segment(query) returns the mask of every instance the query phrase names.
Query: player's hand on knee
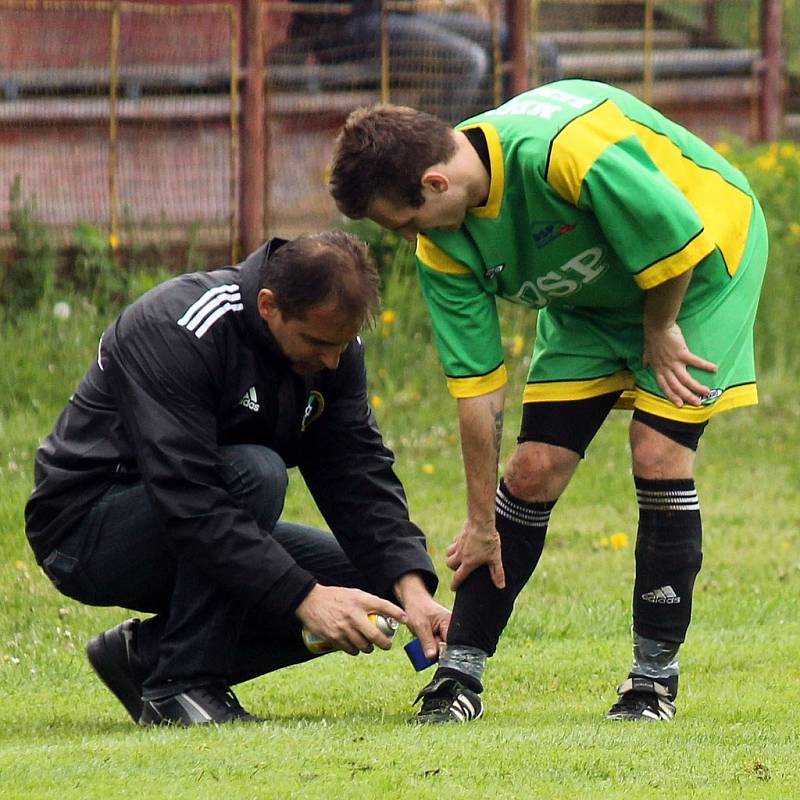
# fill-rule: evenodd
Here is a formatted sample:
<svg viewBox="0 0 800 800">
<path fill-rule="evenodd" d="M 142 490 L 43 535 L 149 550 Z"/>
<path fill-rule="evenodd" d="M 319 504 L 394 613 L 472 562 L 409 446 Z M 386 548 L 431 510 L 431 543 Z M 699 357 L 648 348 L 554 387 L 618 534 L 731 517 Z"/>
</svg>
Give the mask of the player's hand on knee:
<svg viewBox="0 0 800 800">
<path fill-rule="evenodd" d="M 407 615 L 399 606 L 375 595 L 356 589 L 317 584 L 296 609 L 296 615 L 305 626 L 338 649 L 353 655 L 363 652 L 371 652 L 375 646 L 388 651 L 391 646 L 391 640 L 377 628 L 368 615 L 374 613 L 392 617 L 403 623 L 407 622 Z"/>
<path fill-rule="evenodd" d="M 488 528 L 474 526 L 468 521 L 459 536 L 447 549 L 447 566 L 455 572 L 451 585 L 453 591 L 457 590 L 466 578 L 477 568 L 485 564 L 488 568 L 493 583 L 499 589 L 505 588 L 505 577 L 502 561 L 502 553 L 500 537 L 493 525 Z"/>
</svg>

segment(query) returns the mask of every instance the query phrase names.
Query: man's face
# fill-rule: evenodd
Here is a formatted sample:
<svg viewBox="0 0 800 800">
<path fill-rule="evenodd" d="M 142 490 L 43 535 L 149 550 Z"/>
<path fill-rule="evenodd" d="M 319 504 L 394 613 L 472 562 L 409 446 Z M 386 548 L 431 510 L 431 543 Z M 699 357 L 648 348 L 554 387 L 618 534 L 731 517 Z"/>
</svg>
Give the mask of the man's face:
<svg viewBox="0 0 800 800">
<path fill-rule="evenodd" d="M 335 301 L 324 302 L 311 308 L 303 318 L 285 318 L 278 307 L 274 293 L 266 289 L 261 289 L 258 296 L 258 308 L 260 316 L 264 320 L 285 356 L 290 361 L 292 370 L 301 375 L 311 374 L 326 369 L 336 369 L 342 353 L 360 330 L 362 320 L 354 320 L 339 310 Z"/>
<path fill-rule="evenodd" d="M 384 197 L 376 197 L 368 207 L 367 216 L 383 227 L 396 232 L 409 241 L 413 241 L 419 233 L 429 230 L 441 230 L 454 231 L 460 228 L 464 220 L 468 206 L 465 192 L 452 184 L 444 183 L 427 183 L 423 181 L 423 204 L 417 208 L 399 203 Z"/>
</svg>

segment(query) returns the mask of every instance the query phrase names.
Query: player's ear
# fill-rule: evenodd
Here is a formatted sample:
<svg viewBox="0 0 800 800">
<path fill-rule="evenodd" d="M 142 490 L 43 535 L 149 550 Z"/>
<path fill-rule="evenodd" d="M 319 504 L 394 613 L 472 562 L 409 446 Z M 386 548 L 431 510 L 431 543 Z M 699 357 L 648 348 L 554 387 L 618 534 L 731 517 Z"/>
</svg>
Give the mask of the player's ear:
<svg viewBox="0 0 800 800">
<path fill-rule="evenodd" d="M 424 173 L 421 180 L 422 189 L 428 189 L 435 194 L 440 194 L 447 191 L 449 187 L 449 178 L 443 173 L 434 169 L 430 169 Z"/>
<path fill-rule="evenodd" d="M 258 292 L 257 299 L 257 306 L 259 314 L 263 321 L 267 323 L 277 314 L 278 310 L 277 299 L 275 293 L 269 289 L 262 289 Z"/>
</svg>

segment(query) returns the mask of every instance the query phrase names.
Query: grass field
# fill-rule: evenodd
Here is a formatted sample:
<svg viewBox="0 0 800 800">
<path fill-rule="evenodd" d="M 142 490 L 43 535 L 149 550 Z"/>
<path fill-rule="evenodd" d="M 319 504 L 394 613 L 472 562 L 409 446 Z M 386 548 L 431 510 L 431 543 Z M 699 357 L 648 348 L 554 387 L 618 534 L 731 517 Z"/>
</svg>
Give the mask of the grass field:
<svg viewBox="0 0 800 800">
<path fill-rule="evenodd" d="M 46 310 L 2 327 L 0 385 L 0 694 L 0 798 L 337 798 L 725 798 L 790 798 L 800 796 L 800 682 L 796 666 L 800 643 L 800 465 L 800 396 L 797 378 L 774 371 L 761 381 L 761 407 L 724 415 L 710 426 L 702 446 L 698 483 L 705 520 L 705 564 L 697 583 L 694 625 L 682 653 L 683 674 L 678 716 L 672 724 L 607 723 L 602 719 L 629 664 L 629 612 L 636 516 L 626 445 L 625 414 L 610 418 L 552 517 L 548 547 L 532 584 L 525 590 L 486 678 L 487 716 L 471 726 L 419 729 L 406 725 L 411 701 L 430 673 L 414 674 L 399 646 L 409 637 L 403 630 L 392 652 L 352 658 L 337 654 L 254 681 L 238 691 L 245 706 L 267 719 L 260 725 L 198 730 L 138 730 L 93 675 L 82 652 L 85 639 L 125 617 L 124 610 L 85 608 L 57 594 L 35 566 L 23 537 L 22 507 L 30 489 L 32 453 L 92 356 L 103 321 L 88 307 L 76 304 L 70 321 L 55 321 Z M 464 501 L 453 402 L 446 397 L 417 295 L 394 286 L 389 293 L 385 318 L 368 337 L 374 405 L 405 482 L 414 518 L 423 526 L 444 583 L 441 598 L 450 603 L 443 552 L 463 519 Z M 517 400 L 525 368 L 523 354 L 530 346 L 527 317 L 508 317 L 512 380 L 504 449 L 509 453 L 518 421 Z M 286 518 L 316 519 L 297 480 L 293 482 Z"/>
</svg>

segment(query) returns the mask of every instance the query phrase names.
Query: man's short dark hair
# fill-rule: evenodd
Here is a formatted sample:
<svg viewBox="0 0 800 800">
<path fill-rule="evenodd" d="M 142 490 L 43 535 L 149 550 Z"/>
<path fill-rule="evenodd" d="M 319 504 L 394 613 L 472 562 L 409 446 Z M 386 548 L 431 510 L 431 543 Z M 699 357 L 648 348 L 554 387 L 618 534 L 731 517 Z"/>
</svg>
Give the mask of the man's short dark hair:
<svg viewBox="0 0 800 800">
<path fill-rule="evenodd" d="M 301 236 L 280 246 L 260 267 L 260 287 L 274 292 L 277 306 L 286 319 L 303 319 L 311 309 L 334 299 L 339 309 L 353 319 L 359 319 L 365 324 L 371 323 L 379 305 L 379 277 L 366 245 L 355 237 L 342 231 L 331 231 L 317 234 Z"/>
<path fill-rule="evenodd" d="M 433 165 L 449 161 L 455 153 L 456 147 L 451 128 L 435 116 L 406 107 L 386 104 L 368 108 L 358 109 L 350 114 L 336 140 L 331 168 L 330 191 L 341 211 L 352 219 L 367 216 L 369 204 L 378 196 L 405 206 L 419 208 L 424 202 L 421 184 L 423 173 Z"/>
</svg>

